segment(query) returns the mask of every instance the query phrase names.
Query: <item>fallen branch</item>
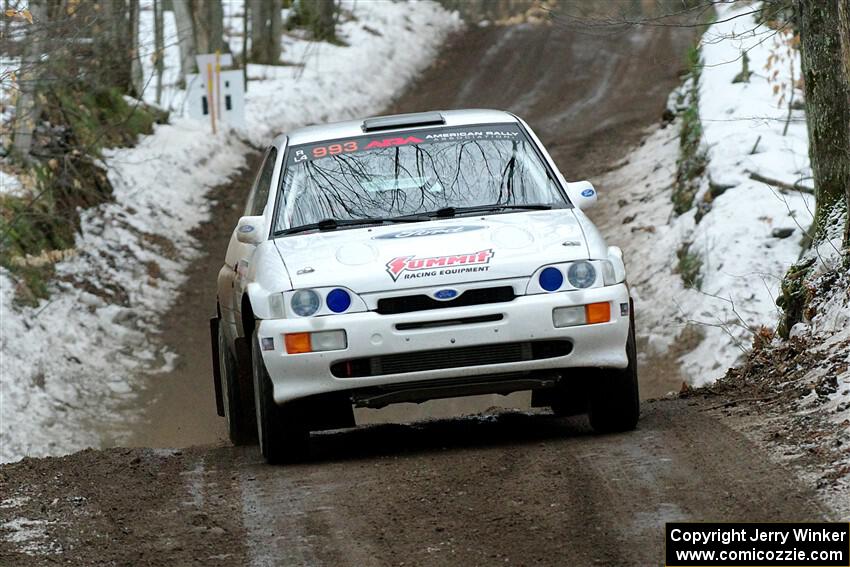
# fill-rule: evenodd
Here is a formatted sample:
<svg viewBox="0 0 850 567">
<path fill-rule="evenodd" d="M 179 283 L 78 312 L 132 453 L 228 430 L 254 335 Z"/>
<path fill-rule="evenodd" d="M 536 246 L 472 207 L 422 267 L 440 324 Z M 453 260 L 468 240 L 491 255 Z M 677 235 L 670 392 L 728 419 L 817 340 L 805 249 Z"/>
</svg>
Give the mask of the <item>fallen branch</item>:
<svg viewBox="0 0 850 567">
<path fill-rule="evenodd" d="M 798 183 L 790 184 L 774 179 L 766 177 L 754 172 L 751 172 L 749 177 L 753 180 L 777 187 L 784 192 L 801 192 L 814 195 L 814 189 L 800 184 Z"/>
</svg>

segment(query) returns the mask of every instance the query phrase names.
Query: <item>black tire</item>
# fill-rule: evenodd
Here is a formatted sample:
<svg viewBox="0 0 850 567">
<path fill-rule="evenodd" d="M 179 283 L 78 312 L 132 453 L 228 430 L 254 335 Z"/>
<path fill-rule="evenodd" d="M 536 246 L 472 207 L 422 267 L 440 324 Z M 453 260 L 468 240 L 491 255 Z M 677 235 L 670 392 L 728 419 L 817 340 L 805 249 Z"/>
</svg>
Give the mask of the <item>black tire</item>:
<svg viewBox="0 0 850 567">
<path fill-rule="evenodd" d="M 228 346 L 221 324 L 218 331 L 218 344 L 219 366 L 224 414 L 227 421 L 229 438 L 233 444 L 237 446 L 254 444 L 257 442 L 254 406 L 251 392 L 240 386 L 239 371 L 236 361 Z"/>
<path fill-rule="evenodd" d="M 588 406 L 586 387 L 584 387 L 585 381 L 584 377 L 571 377 L 572 372 L 569 371 L 565 373 L 568 377 L 551 392 L 551 402 L 549 404 L 554 415 L 558 417 L 567 417 L 586 413 Z"/>
<path fill-rule="evenodd" d="M 306 459 L 309 451 L 309 431 L 305 424 L 305 416 L 299 411 L 300 405 L 296 402 L 280 406 L 273 399 L 271 379 L 265 366 L 259 346 L 257 331 L 255 330 L 252 339 L 252 361 L 256 410 L 257 432 L 263 457 L 270 464 L 293 463 Z"/>
<path fill-rule="evenodd" d="M 638 421 L 640 412 L 636 349 L 634 323 L 632 318 L 626 348 L 629 365 L 623 369 L 600 369 L 597 375 L 593 376 L 590 385 L 589 414 L 590 424 L 596 432 L 602 433 L 621 432 L 635 429 Z"/>
<path fill-rule="evenodd" d="M 587 402 L 583 399 L 573 399 L 573 397 L 581 394 L 567 392 L 563 393 L 559 392 L 559 396 L 555 398 L 550 406 L 553 414 L 558 417 L 567 417 L 581 414 L 585 412 L 587 407 Z"/>
</svg>

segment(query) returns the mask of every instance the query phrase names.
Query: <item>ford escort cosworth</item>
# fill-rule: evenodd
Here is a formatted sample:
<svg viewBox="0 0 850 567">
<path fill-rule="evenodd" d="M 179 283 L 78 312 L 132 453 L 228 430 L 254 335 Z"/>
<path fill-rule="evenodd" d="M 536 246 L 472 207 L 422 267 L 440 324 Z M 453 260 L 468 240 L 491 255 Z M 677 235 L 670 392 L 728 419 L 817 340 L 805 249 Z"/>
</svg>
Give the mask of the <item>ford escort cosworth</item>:
<svg viewBox="0 0 850 567">
<path fill-rule="evenodd" d="M 353 407 L 379 408 L 390 404 L 469 395 L 531 391 L 534 406 L 549 406 L 559 416 L 586 412 L 596 432 L 633 430 L 639 414 L 633 310 L 621 250 L 607 244 L 583 211 L 596 202 L 596 191 L 588 181 L 567 182 L 529 126 L 513 114 L 487 109 L 397 115 L 302 128 L 276 138 L 266 151 L 241 218 L 235 228 L 218 278 L 217 313 L 210 323 L 218 413 L 226 417 L 233 443 L 258 442 L 268 462 L 294 461 L 306 456 L 311 431 L 354 426 Z"/>
</svg>

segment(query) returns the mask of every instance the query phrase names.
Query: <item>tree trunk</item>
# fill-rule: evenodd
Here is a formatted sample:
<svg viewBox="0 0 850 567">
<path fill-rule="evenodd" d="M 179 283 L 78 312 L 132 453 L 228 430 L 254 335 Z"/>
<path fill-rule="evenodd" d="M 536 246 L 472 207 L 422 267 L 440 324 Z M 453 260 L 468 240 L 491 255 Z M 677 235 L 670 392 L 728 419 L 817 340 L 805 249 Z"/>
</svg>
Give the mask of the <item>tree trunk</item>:
<svg viewBox="0 0 850 567">
<path fill-rule="evenodd" d="M 835 213 L 847 206 L 847 193 L 850 179 L 850 89 L 842 65 L 835 63 L 842 60 L 842 42 L 838 24 L 839 0 L 795 0 L 794 7 L 801 39 L 802 68 L 805 87 L 807 124 L 809 135 L 809 153 L 814 178 L 816 201 L 815 220 L 812 233 L 813 239 L 817 242 L 837 233 L 836 228 L 828 224 L 835 221 Z M 847 235 L 846 225 L 841 233 Z"/>
<path fill-rule="evenodd" d="M 279 65 L 281 52 L 280 47 L 280 40 L 282 32 L 281 7 L 281 0 L 250 0 L 251 29 L 251 60 L 258 63 Z"/>
<path fill-rule="evenodd" d="M 212 53 L 226 50 L 226 45 L 223 39 L 223 9 L 221 0 L 190 0 L 189 4 L 192 18 L 196 53 Z"/>
<path fill-rule="evenodd" d="M 315 40 L 336 40 L 335 29 L 335 13 L 336 9 L 335 0 L 316 0 L 318 3 L 318 9 L 313 27 Z"/>
<path fill-rule="evenodd" d="M 156 84 L 155 101 L 157 105 L 161 104 L 161 100 L 163 87 L 162 83 L 164 71 L 164 56 L 165 52 L 164 43 L 163 0 L 154 0 L 153 6 L 154 12 L 154 62 L 156 77 Z"/>
<path fill-rule="evenodd" d="M 242 31 L 243 35 L 242 52 L 242 61 L 243 83 L 246 92 L 248 88 L 248 75 L 247 71 L 249 51 L 248 34 L 249 8 L 249 4 L 246 0 L 243 5 Z"/>
<path fill-rule="evenodd" d="M 189 3 L 190 0 L 172 0 L 177 30 L 180 55 L 180 70 L 181 76 L 179 82 L 181 86 L 185 85 L 185 76 L 190 73 L 194 72 L 195 66 L 194 58 L 197 52 L 195 48 L 192 15 Z"/>
<path fill-rule="evenodd" d="M 335 39 L 335 14 L 336 8 L 334 0 L 302 0 L 298 5 L 297 12 L 298 22 L 303 26 L 308 28 L 312 32 L 314 40 L 331 40 Z"/>
<path fill-rule="evenodd" d="M 3 24 L 2 35 L 1 37 L 5 40 L 9 37 L 12 18 L 10 17 L 3 17 Z M 13 9 L 11 4 L 11 0 L 4 0 L 3 5 L 3 12 L 4 14 L 8 12 Z"/>
<path fill-rule="evenodd" d="M 98 0 L 95 10 L 98 14 L 97 21 L 92 30 L 94 35 L 93 48 L 93 57 L 99 63 L 95 67 L 89 81 L 95 87 L 105 86 L 118 88 L 124 93 L 129 93 L 133 91 L 132 73 L 132 64 L 134 45 L 132 38 L 132 22 L 128 14 L 127 5 L 124 0 Z"/>
<path fill-rule="evenodd" d="M 850 90 L 850 0 L 837 0 L 839 5 L 839 33 L 842 43 L 843 65 L 845 73 L 845 80 Z M 850 248 L 850 182 L 845 187 L 845 199 L 848 217 L 845 226 L 844 241 L 843 243 L 845 248 Z M 850 163 L 850 147 L 848 147 L 848 151 L 846 159 L 847 163 Z"/>
<path fill-rule="evenodd" d="M 143 97 L 144 83 L 144 79 L 142 65 L 139 56 L 139 0 L 130 0 L 129 5 L 130 50 L 131 64 L 131 79 L 132 95 L 140 99 Z"/>
<path fill-rule="evenodd" d="M 33 18 L 33 24 L 27 28 L 27 39 L 22 59 L 22 65 L 23 72 L 20 78 L 20 95 L 17 100 L 15 114 L 13 151 L 16 156 L 25 161 L 29 160 L 35 126 L 39 111 L 37 92 L 39 79 L 39 63 L 43 48 L 43 42 L 47 20 L 47 8 L 43 0 L 31 0 L 28 7 Z"/>
</svg>

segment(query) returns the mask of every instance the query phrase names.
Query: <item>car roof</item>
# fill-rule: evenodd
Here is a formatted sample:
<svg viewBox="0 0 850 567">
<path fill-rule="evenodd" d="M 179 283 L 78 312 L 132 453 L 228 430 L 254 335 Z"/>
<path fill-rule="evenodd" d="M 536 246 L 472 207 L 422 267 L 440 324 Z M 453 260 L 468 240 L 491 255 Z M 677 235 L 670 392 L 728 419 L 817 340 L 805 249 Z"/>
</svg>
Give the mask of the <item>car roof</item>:
<svg viewBox="0 0 850 567">
<path fill-rule="evenodd" d="M 435 127 L 434 121 L 418 123 L 417 117 L 432 118 L 437 114 L 441 115 L 445 122 L 440 126 L 447 127 L 482 124 L 505 123 L 518 123 L 517 117 L 507 112 L 499 110 L 477 109 L 465 109 L 463 110 L 435 111 L 424 113 L 390 115 L 379 118 L 393 120 L 402 124 L 394 128 L 382 128 L 379 132 L 389 132 L 395 130 L 409 130 L 421 127 Z M 289 145 L 297 145 L 329 140 L 361 136 L 365 134 L 364 127 L 364 120 L 374 120 L 374 118 L 354 120 L 302 127 L 275 138 L 274 144 L 279 147 L 286 143 L 287 137 Z M 405 125 L 406 118 L 411 120 Z"/>
</svg>

